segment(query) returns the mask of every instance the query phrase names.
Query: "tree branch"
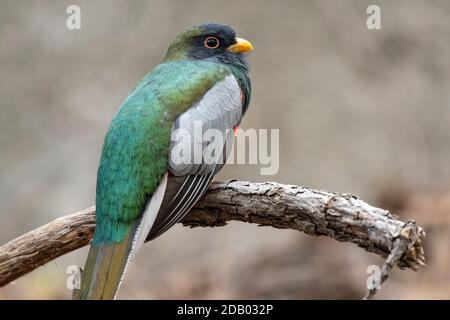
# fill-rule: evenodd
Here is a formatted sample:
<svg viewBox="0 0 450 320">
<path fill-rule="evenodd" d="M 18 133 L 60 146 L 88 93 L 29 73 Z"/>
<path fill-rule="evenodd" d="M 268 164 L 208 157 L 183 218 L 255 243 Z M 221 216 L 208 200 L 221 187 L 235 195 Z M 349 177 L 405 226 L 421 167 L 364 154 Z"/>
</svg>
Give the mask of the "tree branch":
<svg viewBox="0 0 450 320">
<path fill-rule="evenodd" d="M 424 253 L 421 242 L 426 233 L 413 221 L 402 222 L 387 211 L 371 206 L 351 194 L 338 194 L 295 186 L 268 182 L 264 183 L 254 183 L 238 181 L 213 182 L 203 198 L 182 221 L 183 225 L 194 227 L 216 227 L 226 225 L 228 221 L 234 220 L 285 229 L 293 229 L 317 236 L 325 235 L 343 242 L 352 242 L 369 252 L 373 252 L 383 257 L 388 257 L 381 273 L 381 283 L 385 280 L 393 266 L 416 269 L 424 263 Z M 88 244 L 92 237 L 95 227 L 95 208 L 91 207 L 82 211 L 59 218 L 7 243 L 0 248 L 0 287 L 5 285 L 44 264 L 56 258 Z M 371 289 L 366 297 L 371 298 L 377 289 Z"/>
</svg>

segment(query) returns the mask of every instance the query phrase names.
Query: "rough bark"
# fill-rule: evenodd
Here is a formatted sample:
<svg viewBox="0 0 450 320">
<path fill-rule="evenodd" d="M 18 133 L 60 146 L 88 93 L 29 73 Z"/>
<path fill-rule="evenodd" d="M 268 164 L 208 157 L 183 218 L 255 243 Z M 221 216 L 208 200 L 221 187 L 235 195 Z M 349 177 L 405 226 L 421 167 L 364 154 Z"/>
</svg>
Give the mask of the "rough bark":
<svg viewBox="0 0 450 320">
<path fill-rule="evenodd" d="M 272 182 L 256 183 L 237 181 L 213 182 L 204 197 L 182 221 L 183 225 L 194 227 L 216 227 L 226 225 L 228 221 L 234 220 L 285 229 L 294 229 L 316 236 L 328 236 L 340 241 L 354 243 L 366 250 L 388 258 L 382 269 L 382 282 L 386 279 L 393 266 L 416 269 L 424 263 L 424 253 L 421 242 L 426 233 L 413 221 L 403 222 L 387 211 L 370 205 L 350 194 L 338 194 L 291 185 L 284 185 Z M 95 208 L 91 207 L 82 211 L 59 218 L 3 245 L 0 249 L 0 287 L 58 257 L 88 244 L 95 230 Z M 373 289 L 368 292 L 367 298 L 371 298 L 377 290 Z"/>
</svg>

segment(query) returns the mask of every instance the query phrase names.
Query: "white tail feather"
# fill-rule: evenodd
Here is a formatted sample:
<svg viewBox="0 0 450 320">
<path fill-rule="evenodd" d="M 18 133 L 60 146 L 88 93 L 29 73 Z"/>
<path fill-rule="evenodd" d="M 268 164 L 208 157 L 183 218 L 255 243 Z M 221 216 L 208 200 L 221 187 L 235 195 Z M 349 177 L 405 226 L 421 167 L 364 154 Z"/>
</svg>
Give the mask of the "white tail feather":
<svg viewBox="0 0 450 320">
<path fill-rule="evenodd" d="M 162 203 L 166 189 L 167 185 L 168 174 L 166 173 L 164 176 L 155 192 L 153 193 L 152 197 L 148 203 L 142 216 L 140 223 L 135 232 L 130 252 L 128 256 L 126 264 L 119 283 L 118 288 L 119 289 L 130 262 L 134 259 L 135 255 L 139 249 L 144 243 L 153 225 Z M 117 296 L 117 292 L 120 290 L 117 290 L 116 294 Z"/>
</svg>

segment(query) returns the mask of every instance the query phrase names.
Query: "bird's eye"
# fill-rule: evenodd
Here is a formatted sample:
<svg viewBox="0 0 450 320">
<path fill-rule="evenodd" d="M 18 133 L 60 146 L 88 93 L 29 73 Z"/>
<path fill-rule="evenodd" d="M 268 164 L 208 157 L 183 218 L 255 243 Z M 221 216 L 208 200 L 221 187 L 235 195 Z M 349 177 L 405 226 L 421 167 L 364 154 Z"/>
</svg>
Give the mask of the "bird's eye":
<svg viewBox="0 0 450 320">
<path fill-rule="evenodd" d="M 210 49 L 215 49 L 219 47 L 220 43 L 218 39 L 216 37 L 210 36 L 211 37 L 207 37 L 204 42 L 205 47 L 209 48 Z"/>
</svg>

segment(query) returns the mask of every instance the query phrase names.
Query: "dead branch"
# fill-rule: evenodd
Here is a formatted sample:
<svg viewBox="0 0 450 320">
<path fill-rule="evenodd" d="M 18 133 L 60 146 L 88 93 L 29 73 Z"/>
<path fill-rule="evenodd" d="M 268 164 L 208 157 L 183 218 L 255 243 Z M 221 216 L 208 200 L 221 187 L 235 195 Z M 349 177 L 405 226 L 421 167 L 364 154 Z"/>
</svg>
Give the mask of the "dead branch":
<svg viewBox="0 0 450 320">
<path fill-rule="evenodd" d="M 424 263 L 424 253 L 421 242 L 426 233 L 413 221 L 402 222 L 388 211 L 371 206 L 353 195 L 332 193 L 291 185 L 284 185 L 272 182 L 256 183 L 237 181 L 213 182 L 204 197 L 182 221 L 183 225 L 193 227 L 216 227 L 226 225 L 228 221 L 240 221 L 278 228 L 299 230 L 313 236 L 328 236 L 343 242 L 352 242 L 367 251 L 375 253 L 387 259 L 381 270 L 381 283 L 387 278 L 393 266 L 416 269 Z M 95 227 L 95 207 L 90 208 L 59 218 L 49 223 L 11 241 L 0 247 L 0 286 L 3 286 L 54 259 L 88 244 L 92 237 Z M 371 298 L 377 290 L 371 288 L 365 298 Z"/>
</svg>

